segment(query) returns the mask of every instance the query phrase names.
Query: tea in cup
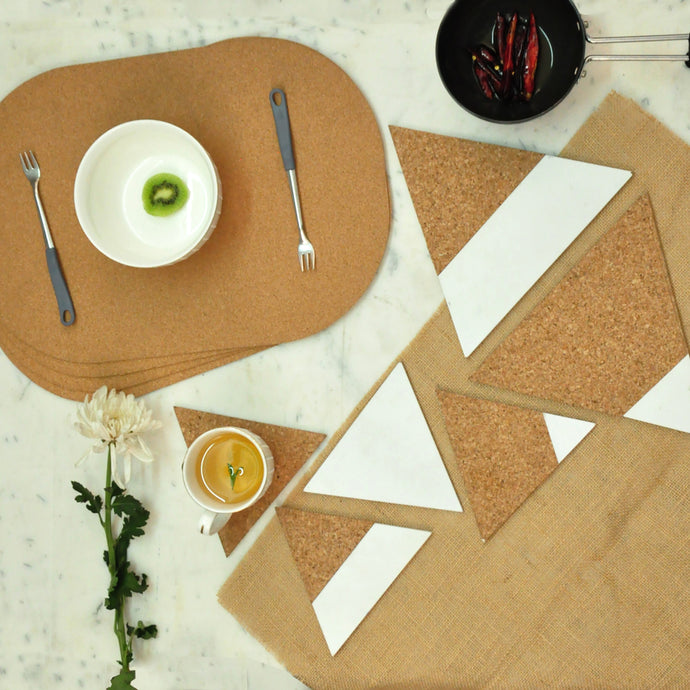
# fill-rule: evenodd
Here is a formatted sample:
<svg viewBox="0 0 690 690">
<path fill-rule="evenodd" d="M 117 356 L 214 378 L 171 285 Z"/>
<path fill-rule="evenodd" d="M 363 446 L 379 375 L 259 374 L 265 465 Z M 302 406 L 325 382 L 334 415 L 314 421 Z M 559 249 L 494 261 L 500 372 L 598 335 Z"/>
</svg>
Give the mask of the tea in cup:
<svg viewBox="0 0 690 690">
<path fill-rule="evenodd" d="M 182 469 L 185 486 L 190 495 L 204 510 L 199 522 L 199 529 L 202 534 L 213 535 L 225 525 L 232 515 L 253 505 L 265 494 L 273 479 L 274 467 L 273 456 L 268 446 L 259 436 L 248 430 L 236 427 L 220 427 L 205 432 L 195 439 L 189 447 L 185 456 Z"/>
</svg>

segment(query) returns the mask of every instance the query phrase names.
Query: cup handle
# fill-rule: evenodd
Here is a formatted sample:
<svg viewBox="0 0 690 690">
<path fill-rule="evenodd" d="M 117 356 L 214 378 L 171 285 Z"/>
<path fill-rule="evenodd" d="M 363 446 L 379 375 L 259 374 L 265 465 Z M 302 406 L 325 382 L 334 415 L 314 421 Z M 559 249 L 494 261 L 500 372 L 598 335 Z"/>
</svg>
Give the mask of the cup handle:
<svg viewBox="0 0 690 690">
<path fill-rule="evenodd" d="M 201 516 L 199 523 L 199 530 L 201 534 L 210 536 L 215 534 L 230 520 L 230 514 L 217 513 L 210 511 L 205 511 Z"/>
</svg>

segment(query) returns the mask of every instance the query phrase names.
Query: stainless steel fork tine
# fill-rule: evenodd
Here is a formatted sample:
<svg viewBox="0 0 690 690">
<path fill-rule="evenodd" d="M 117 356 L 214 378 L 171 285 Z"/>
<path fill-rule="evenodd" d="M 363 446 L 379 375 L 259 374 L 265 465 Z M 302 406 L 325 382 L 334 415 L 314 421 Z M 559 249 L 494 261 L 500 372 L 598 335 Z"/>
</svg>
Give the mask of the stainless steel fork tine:
<svg viewBox="0 0 690 690">
<path fill-rule="evenodd" d="M 38 169 L 38 165 L 34 155 L 32 151 L 23 152 L 19 155 L 22 162 L 22 166 L 25 173 L 31 172 L 32 170 L 37 169 L 40 175 L 40 169 Z"/>
</svg>

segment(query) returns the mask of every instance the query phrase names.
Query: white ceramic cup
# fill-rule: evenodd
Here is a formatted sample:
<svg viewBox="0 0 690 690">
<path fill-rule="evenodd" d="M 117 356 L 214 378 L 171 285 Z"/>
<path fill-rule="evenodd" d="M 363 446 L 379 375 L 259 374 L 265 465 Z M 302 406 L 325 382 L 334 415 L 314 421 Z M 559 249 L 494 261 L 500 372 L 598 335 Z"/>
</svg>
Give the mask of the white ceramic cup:
<svg viewBox="0 0 690 690">
<path fill-rule="evenodd" d="M 183 480 L 187 491 L 194 501 L 204 509 L 198 524 L 200 533 L 207 535 L 212 535 L 218 532 L 229 520 L 234 513 L 244 510 L 257 502 L 266 492 L 272 481 L 274 473 L 274 462 L 272 453 L 269 447 L 259 436 L 248 430 L 236 427 L 227 426 L 212 429 L 202 434 L 194 440 L 188 449 L 183 460 L 182 469 Z M 202 459 L 201 452 L 213 438 L 227 434 L 229 431 L 243 437 L 255 447 L 262 461 L 263 469 L 263 478 L 258 490 L 246 500 L 237 503 L 229 504 L 214 498 L 201 487 L 196 475 L 196 469 Z"/>
</svg>

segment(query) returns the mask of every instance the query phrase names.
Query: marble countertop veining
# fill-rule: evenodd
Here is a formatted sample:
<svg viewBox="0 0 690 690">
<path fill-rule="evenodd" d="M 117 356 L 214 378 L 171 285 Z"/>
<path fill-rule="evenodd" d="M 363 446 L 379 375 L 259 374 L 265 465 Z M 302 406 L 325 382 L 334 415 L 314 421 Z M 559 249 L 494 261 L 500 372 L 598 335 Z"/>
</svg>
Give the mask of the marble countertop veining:
<svg viewBox="0 0 690 690">
<path fill-rule="evenodd" d="M 539 119 L 510 127 L 485 123 L 458 109 L 437 77 L 434 56 L 435 33 L 450 0 L 407 0 L 401 3 L 377 3 L 370 0 L 232 0 L 169 0 L 26 0 L 21 3 L 4 2 L 0 8 L 0 97 L 31 77 L 58 66 L 200 46 L 231 37 L 254 35 L 279 37 L 301 42 L 327 55 L 354 79 L 376 113 L 385 143 L 393 215 L 390 242 L 379 273 L 362 300 L 330 329 L 302 341 L 280 346 L 144 396 L 164 426 L 149 437 L 158 462 L 136 468 L 130 489 L 152 510 L 147 534 L 132 546 L 132 561 L 151 578 L 148 592 L 132 600 L 132 615 L 159 624 L 159 639 L 142 645 L 136 653 L 137 687 L 148 690 L 242 690 L 251 688 L 294 689 L 303 687 L 217 603 L 216 592 L 267 521 L 267 514 L 227 560 L 218 542 L 195 534 L 197 511 L 185 494 L 178 468 L 185 446 L 172 409 L 177 405 L 332 434 L 355 405 L 435 310 L 442 296 L 387 128 L 392 124 L 556 154 L 612 88 L 636 101 L 684 140 L 690 143 L 690 71 L 680 63 L 618 62 L 592 64 L 563 104 Z M 4 476 L 0 486 L 0 688 L 100 688 L 115 671 L 117 653 L 109 614 L 102 607 L 107 575 L 101 559 L 102 533 L 75 502 L 69 481 L 76 479 L 94 488 L 102 481 L 100 463 L 91 461 L 74 468 L 89 444 L 71 425 L 76 403 L 56 397 L 31 382 L 0 353 L 0 446 Z M 690 29 L 690 4 L 685 0 L 581 0 L 577 6 L 590 20 L 591 35 L 687 33 Z"/>
</svg>

